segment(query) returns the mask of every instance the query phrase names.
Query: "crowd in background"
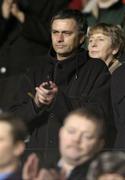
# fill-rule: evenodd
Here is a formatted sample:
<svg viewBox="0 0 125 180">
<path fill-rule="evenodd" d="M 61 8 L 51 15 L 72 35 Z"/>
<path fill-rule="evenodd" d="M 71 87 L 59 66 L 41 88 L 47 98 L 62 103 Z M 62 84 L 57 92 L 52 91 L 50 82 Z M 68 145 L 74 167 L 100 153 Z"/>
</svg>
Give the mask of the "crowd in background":
<svg viewBox="0 0 125 180">
<path fill-rule="evenodd" d="M 125 142 L 124 138 L 125 132 L 125 87 L 124 83 L 125 67 L 125 0 L 119 0 L 35 0 L 0 0 L 0 95 L 0 180 L 83 180 L 125 180 Z"/>
</svg>

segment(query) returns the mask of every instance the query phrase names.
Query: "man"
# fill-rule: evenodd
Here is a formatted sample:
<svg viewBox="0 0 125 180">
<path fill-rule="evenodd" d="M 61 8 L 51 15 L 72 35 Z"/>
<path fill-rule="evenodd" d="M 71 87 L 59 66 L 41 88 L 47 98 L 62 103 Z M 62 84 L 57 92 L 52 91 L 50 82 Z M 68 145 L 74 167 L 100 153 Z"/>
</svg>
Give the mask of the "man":
<svg viewBox="0 0 125 180">
<path fill-rule="evenodd" d="M 64 179 L 71 180 L 78 180 L 85 179 L 89 166 L 91 162 L 94 158 L 102 149 L 104 145 L 105 137 L 105 126 L 104 119 L 101 113 L 100 108 L 91 106 L 86 106 L 84 107 L 76 110 L 72 112 L 68 115 L 64 121 L 64 123 L 59 132 L 59 136 L 60 144 L 59 146 L 60 152 L 61 157 L 57 164 L 56 171 L 61 172 L 66 175 Z M 35 156 L 33 154 L 30 159 L 26 162 L 24 169 L 24 179 L 33 179 L 35 176 L 36 178 L 43 180 L 45 176 L 47 179 L 55 180 L 60 178 L 54 174 L 54 171 L 50 170 L 41 169 L 38 176 L 34 173 L 32 175 L 30 171 L 28 171 L 29 167 L 31 168 L 35 167 L 34 170 L 37 168 L 33 165 L 39 163 L 34 161 L 37 160 Z M 35 163 L 31 163 L 31 165 L 30 162 L 31 158 Z"/>
<path fill-rule="evenodd" d="M 25 147 L 24 139 L 26 138 L 26 134 L 27 134 L 26 128 L 24 124 L 20 119 L 9 114 L 0 114 L 0 180 L 22 180 L 21 168 L 20 163 L 20 158 L 24 151 Z"/>
<path fill-rule="evenodd" d="M 27 75 L 22 78 L 22 88 L 19 94 L 16 98 L 15 104 L 11 107 L 11 111 L 21 116 L 27 120 L 28 127 L 30 127 L 31 133 L 31 138 L 29 143 L 29 147 L 34 148 L 41 149 L 43 153 L 48 151 L 48 154 L 45 153 L 45 158 L 49 159 L 54 158 L 54 156 L 50 157 L 51 151 L 56 152 L 58 145 L 58 131 L 62 124 L 64 118 L 70 111 L 87 103 L 93 103 L 94 107 L 97 104 L 101 106 L 105 114 L 110 114 L 110 100 L 109 83 L 110 75 L 106 66 L 102 61 L 90 61 L 85 50 L 80 48 L 85 38 L 87 27 L 85 18 L 82 13 L 77 10 L 63 10 L 53 17 L 51 24 L 51 30 L 52 44 L 53 48 L 50 52 L 46 57 L 41 57 L 41 64 Z"/>
</svg>

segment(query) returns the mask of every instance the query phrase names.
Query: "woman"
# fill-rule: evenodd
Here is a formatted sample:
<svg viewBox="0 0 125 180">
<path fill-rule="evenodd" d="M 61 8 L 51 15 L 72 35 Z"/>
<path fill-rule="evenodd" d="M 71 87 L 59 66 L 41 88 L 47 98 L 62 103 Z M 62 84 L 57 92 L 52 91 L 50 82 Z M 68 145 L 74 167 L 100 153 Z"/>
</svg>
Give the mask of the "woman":
<svg viewBox="0 0 125 180">
<path fill-rule="evenodd" d="M 122 29 L 118 26 L 104 23 L 100 23 L 90 28 L 88 34 L 88 46 L 89 56 L 93 58 L 97 58 L 101 59 L 105 62 L 108 67 L 110 72 L 112 73 L 115 69 L 121 65 L 121 62 L 119 62 L 119 59 L 124 50 L 124 35 Z"/>
</svg>

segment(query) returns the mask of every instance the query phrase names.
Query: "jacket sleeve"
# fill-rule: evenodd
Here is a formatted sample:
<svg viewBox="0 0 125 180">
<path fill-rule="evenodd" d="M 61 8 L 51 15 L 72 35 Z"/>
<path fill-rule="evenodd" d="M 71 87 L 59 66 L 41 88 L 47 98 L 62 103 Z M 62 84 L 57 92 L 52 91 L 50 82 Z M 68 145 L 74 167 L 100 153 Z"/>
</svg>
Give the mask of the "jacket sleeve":
<svg viewBox="0 0 125 180">
<path fill-rule="evenodd" d="M 24 119 L 27 123 L 33 120 L 37 115 L 37 110 L 34 103 L 33 104 L 33 100 L 35 92 L 34 93 L 35 88 L 33 82 L 26 74 L 24 76 L 23 74 L 21 78 L 20 79 L 20 86 L 17 93 L 16 94 L 14 99 L 9 108 L 9 112 L 10 111 L 16 115 L 19 116 Z"/>
</svg>

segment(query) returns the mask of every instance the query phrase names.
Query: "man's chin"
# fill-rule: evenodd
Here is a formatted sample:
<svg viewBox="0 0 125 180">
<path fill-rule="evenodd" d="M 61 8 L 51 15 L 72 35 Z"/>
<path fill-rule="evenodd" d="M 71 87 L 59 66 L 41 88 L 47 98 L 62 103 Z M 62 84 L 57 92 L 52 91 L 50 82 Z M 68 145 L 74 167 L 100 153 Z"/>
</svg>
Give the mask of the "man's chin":
<svg viewBox="0 0 125 180">
<path fill-rule="evenodd" d="M 68 156 L 66 157 L 70 157 L 68 158 L 73 160 L 74 160 L 74 161 L 79 159 L 80 157 L 81 159 L 81 155 L 77 153 L 70 153 L 66 155 Z"/>
</svg>

